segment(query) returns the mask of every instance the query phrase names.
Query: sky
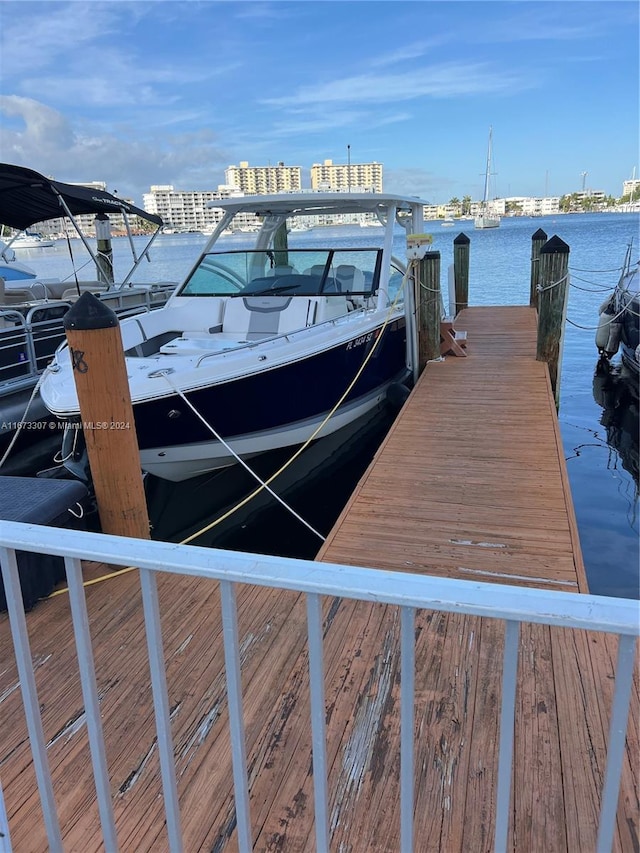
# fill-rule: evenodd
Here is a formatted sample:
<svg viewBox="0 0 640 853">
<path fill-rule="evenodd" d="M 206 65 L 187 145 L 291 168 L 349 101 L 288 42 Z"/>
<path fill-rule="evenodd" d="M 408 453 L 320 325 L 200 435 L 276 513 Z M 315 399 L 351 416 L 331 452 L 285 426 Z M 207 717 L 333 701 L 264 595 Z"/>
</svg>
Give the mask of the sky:
<svg viewBox="0 0 640 853">
<path fill-rule="evenodd" d="M 172 184 L 176 190 L 214 190 L 225 181 L 224 169 L 232 164 L 300 166 L 306 188 L 312 163 L 382 162 L 385 191 L 407 193 L 437 204 L 465 196 L 482 198 L 489 128 L 493 128 L 492 196 L 562 195 L 587 188 L 620 197 L 624 180 L 639 175 L 639 4 L 634 0 L 495 0 L 185 0 L 54 2 L 0 0 L 0 158 L 67 182 L 106 181 L 109 190 L 139 203 L 152 184 Z"/>
</svg>

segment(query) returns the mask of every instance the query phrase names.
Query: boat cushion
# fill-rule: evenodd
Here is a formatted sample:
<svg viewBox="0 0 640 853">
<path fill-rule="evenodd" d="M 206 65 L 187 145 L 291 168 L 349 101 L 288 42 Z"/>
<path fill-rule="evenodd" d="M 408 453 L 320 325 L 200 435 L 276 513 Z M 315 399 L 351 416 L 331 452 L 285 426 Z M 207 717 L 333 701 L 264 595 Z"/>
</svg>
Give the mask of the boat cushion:
<svg viewBox="0 0 640 853">
<path fill-rule="evenodd" d="M 227 303 L 223 321 L 223 332 L 232 334 L 246 340 L 253 340 L 275 336 L 306 327 L 308 323 L 310 299 L 268 295 L 237 298 L 230 298 Z"/>
</svg>

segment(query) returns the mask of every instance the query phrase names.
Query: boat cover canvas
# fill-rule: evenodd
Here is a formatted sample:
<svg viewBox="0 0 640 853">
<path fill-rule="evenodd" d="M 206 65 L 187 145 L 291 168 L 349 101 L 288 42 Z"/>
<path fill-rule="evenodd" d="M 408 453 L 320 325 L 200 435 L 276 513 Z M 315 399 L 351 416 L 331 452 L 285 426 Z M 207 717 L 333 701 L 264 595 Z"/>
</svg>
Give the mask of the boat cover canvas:
<svg viewBox="0 0 640 853">
<path fill-rule="evenodd" d="M 62 196 L 72 215 L 125 212 L 129 216 L 138 216 L 161 227 L 162 219 L 158 216 L 147 212 L 105 191 L 78 185 L 72 185 L 52 180 L 31 169 L 10 164 L 0 163 L 0 223 L 16 229 L 23 230 L 39 222 L 66 216 L 66 212 L 59 201 Z"/>
</svg>

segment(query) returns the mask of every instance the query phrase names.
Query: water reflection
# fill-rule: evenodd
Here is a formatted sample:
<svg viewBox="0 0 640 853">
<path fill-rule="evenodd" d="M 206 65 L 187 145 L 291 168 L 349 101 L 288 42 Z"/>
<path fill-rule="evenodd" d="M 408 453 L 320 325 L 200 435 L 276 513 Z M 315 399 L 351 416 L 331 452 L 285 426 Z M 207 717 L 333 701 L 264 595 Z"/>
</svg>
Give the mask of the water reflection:
<svg viewBox="0 0 640 853">
<path fill-rule="evenodd" d="M 244 499 L 257 488 L 257 483 L 240 465 L 235 466 L 180 483 L 173 483 L 148 476 L 145 483 L 153 538 L 168 541 L 180 541 L 211 524 L 211 528 L 193 540 L 192 544 L 258 553 L 313 559 L 323 541 L 294 517 L 264 490 L 245 504 Z M 270 484 L 274 491 L 317 531 L 324 536 L 330 531 L 389 428 L 396 413 L 389 407 L 311 445 Z M 285 466 L 296 448 L 284 448 L 249 460 L 252 469 L 265 481 Z"/>
<path fill-rule="evenodd" d="M 637 497 L 639 486 L 639 401 L 638 378 L 625 368 L 620 366 L 610 366 L 604 359 L 597 363 L 593 381 L 593 398 L 603 410 L 599 421 L 606 430 L 607 443 L 616 453 L 621 465 L 633 477 Z"/>
</svg>

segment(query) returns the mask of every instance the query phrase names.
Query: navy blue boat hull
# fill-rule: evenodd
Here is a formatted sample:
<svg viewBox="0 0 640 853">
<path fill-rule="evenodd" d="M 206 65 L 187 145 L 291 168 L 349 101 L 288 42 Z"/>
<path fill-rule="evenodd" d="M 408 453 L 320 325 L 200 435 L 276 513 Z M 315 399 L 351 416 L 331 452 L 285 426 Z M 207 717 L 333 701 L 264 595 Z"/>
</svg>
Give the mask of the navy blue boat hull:
<svg viewBox="0 0 640 853">
<path fill-rule="evenodd" d="M 312 420 L 331 410 L 342 396 L 374 344 L 378 329 L 350 341 L 282 366 L 187 393 L 187 398 L 207 422 L 225 439 L 287 428 L 291 424 Z M 212 441 L 212 433 L 177 394 L 136 404 L 134 410 L 140 451 L 161 447 L 167 448 Z M 388 325 L 368 364 L 344 402 L 345 406 L 365 397 L 406 374 L 406 330 L 404 318 Z"/>
</svg>

